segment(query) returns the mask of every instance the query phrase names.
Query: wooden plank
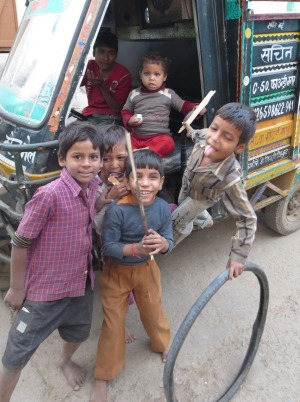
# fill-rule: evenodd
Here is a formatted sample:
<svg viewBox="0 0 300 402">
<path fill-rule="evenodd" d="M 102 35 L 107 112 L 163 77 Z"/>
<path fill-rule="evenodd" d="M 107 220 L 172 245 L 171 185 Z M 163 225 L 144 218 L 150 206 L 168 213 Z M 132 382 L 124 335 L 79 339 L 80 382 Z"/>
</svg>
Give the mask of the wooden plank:
<svg viewBox="0 0 300 402">
<path fill-rule="evenodd" d="M 266 207 L 266 206 L 271 204 L 277 201 L 278 201 L 283 198 L 285 198 L 280 195 L 276 195 L 269 197 L 259 202 L 254 205 L 254 210 L 257 211 L 261 209 Z M 286 193 L 286 197 L 288 194 L 288 190 Z"/>
<path fill-rule="evenodd" d="M 1 19 L 1 15 L 4 8 L 4 7 L 6 0 L 0 0 L 0 21 Z"/>
<path fill-rule="evenodd" d="M 0 51 L 9 51 L 15 37 L 18 27 L 16 8 L 15 4 L 15 0 L 0 0 Z"/>
</svg>

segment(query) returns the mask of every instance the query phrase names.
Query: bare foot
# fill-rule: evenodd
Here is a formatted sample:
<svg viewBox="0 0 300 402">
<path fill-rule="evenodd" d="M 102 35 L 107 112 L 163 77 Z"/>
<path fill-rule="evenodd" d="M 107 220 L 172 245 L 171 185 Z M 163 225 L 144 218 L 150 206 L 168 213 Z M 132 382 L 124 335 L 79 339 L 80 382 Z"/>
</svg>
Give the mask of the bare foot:
<svg viewBox="0 0 300 402">
<path fill-rule="evenodd" d="M 165 363 L 166 363 L 167 358 L 169 349 L 168 349 L 162 353 L 162 362 Z"/>
<path fill-rule="evenodd" d="M 70 359 L 67 359 L 60 364 L 60 366 L 68 382 L 75 391 L 77 391 L 81 388 L 85 381 L 86 377 L 86 373 L 84 369 L 79 366 Z"/>
<path fill-rule="evenodd" d="M 135 338 L 134 334 L 131 333 L 127 327 L 125 327 L 125 340 L 126 344 L 128 344 L 133 342 L 136 340 L 136 336 Z"/>
<path fill-rule="evenodd" d="M 93 387 L 91 395 L 90 402 L 107 402 L 107 382 L 103 380 L 96 379 Z"/>
</svg>

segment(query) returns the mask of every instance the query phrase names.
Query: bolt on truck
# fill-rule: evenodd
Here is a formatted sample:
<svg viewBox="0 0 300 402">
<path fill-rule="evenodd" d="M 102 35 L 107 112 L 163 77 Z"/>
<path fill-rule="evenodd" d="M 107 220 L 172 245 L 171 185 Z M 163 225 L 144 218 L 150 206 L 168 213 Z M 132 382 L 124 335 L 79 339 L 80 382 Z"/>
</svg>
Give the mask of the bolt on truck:
<svg viewBox="0 0 300 402">
<path fill-rule="evenodd" d="M 150 50 L 160 51 L 172 60 L 167 85 L 176 91 L 183 99 L 200 102 L 209 91 L 217 91 L 207 106 L 205 117 L 194 122 L 197 128 L 207 127 L 211 122 L 217 109 L 227 102 L 239 102 L 252 106 L 256 111 L 258 122 L 256 133 L 246 150 L 239 157 L 248 194 L 255 210 L 261 211 L 268 226 L 280 234 L 286 235 L 300 228 L 299 95 L 300 27 L 300 6 L 299 2 L 274 1 L 212 0 L 27 0 L 25 13 L 0 80 L 0 288 L 8 287 L 10 252 L 10 240 L 23 214 L 24 206 L 38 187 L 59 176 L 57 160 L 57 138 L 62 129 L 75 117 L 80 118 L 80 112 L 75 101 L 94 41 L 100 29 L 108 29 L 117 34 L 119 41 L 118 61 L 131 71 L 133 88 L 140 85 L 138 73 L 141 57 Z M 167 193 L 176 200 L 183 168 L 193 145 L 184 133 L 177 134 L 183 117 L 172 112 L 170 123 L 177 149 L 165 159 Z M 216 221 L 227 214 L 220 202 L 211 212 Z"/>
</svg>

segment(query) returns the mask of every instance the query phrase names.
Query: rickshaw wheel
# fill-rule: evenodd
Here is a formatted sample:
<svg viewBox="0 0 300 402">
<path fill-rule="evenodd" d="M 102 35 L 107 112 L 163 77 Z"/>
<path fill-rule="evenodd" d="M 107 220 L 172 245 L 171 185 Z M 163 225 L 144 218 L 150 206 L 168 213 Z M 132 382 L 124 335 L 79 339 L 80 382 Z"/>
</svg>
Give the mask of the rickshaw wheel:
<svg viewBox="0 0 300 402">
<path fill-rule="evenodd" d="M 228 271 L 226 270 L 216 278 L 204 291 L 199 297 L 186 315 L 175 336 L 168 353 L 168 357 L 164 369 L 163 380 L 165 395 L 167 402 L 178 402 L 175 395 L 173 373 L 174 367 L 177 357 L 186 337 L 195 321 L 203 309 L 210 300 L 217 292 L 228 280 Z M 252 332 L 247 352 L 241 367 L 236 377 L 225 393 L 218 400 L 218 402 L 226 402 L 230 400 L 236 392 L 247 375 L 255 357 L 263 332 L 267 314 L 269 295 L 269 289 L 267 277 L 263 271 L 255 264 L 249 262 L 245 264 L 245 272 L 253 272 L 259 281 L 260 289 L 260 299 L 258 312 L 252 328 Z"/>
<path fill-rule="evenodd" d="M 294 232 L 300 228 L 300 179 L 295 187 L 295 189 L 292 197 L 289 201 L 287 198 L 276 202 L 266 207 L 265 212 L 265 221 L 269 228 L 282 235 L 286 235 L 290 234 Z"/>
</svg>

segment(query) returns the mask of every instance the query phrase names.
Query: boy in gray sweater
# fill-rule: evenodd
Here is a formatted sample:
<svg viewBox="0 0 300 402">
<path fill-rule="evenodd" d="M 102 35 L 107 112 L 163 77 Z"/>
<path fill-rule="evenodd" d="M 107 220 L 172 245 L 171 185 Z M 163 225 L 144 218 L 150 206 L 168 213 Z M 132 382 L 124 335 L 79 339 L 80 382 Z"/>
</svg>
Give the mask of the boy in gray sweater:
<svg viewBox="0 0 300 402">
<path fill-rule="evenodd" d="M 126 162 L 125 180 L 130 194 L 114 202 L 109 206 L 104 217 L 103 250 L 106 257 L 106 262 L 103 271 L 100 275 L 100 295 L 104 317 L 99 341 L 95 374 L 95 383 L 92 393 L 91 402 L 107 402 L 106 382 L 117 376 L 124 367 L 125 363 L 125 340 L 124 321 L 127 309 L 130 292 L 133 291 L 135 299 L 143 325 L 150 339 L 151 349 L 162 354 L 162 361 L 166 361 L 171 335 L 168 320 L 163 310 L 161 300 L 162 294 L 159 268 L 152 256 L 159 253 L 166 254 L 170 252 L 173 247 L 172 226 L 170 208 L 166 201 L 156 196 L 164 181 L 162 160 L 156 153 L 150 150 L 140 150 L 133 153 L 141 197 L 149 229 L 147 234 L 144 233 L 144 227 L 139 207 L 137 189 L 132 173 L 129 157 Z"/>
</svg>

